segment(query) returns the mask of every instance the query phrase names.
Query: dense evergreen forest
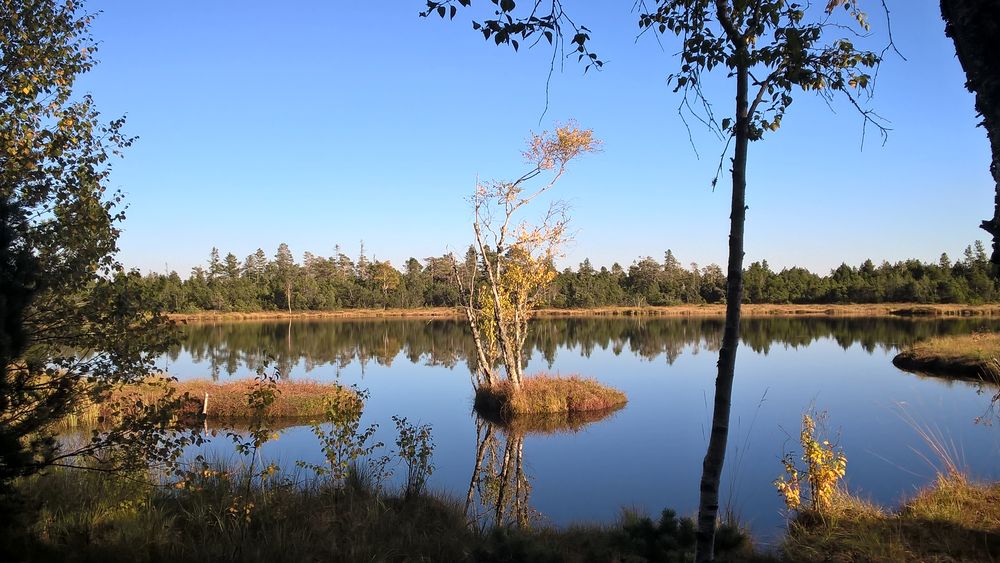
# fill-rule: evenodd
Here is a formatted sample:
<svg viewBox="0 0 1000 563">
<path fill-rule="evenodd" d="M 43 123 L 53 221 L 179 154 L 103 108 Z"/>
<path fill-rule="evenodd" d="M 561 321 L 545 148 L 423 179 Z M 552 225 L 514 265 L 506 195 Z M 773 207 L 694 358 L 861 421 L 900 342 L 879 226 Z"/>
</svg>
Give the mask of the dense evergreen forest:
<svg viewBox="0 0 1000 563">
<path fill-rule="evenodd" d="M 400 271 L 389 262 L 368 259 L 363 249 L 356 260 L 336 249 L 333 256 L 325 257 L 306 252 L 300 264 L 286 244 L 281 244 L 272 258 L 261 249 L 241 260 L 231 252 L 224 257 L 213 247 L 206 267 L 195 267 L 185 280 L 174 271 L 168 274 L 150 273 L 141 278 L 148 301 L 168 312 L 220 311 L 329 310 L 344 308 L 383 308 L 450 307 L 458 304 L 459 296 L 454 280 L 454 268 L 475 268 L 475 254 L 471 252 L 457 262 L 451 255 L 408 260 Z M 745 301 L 751 303 L 869 303 L 892 302 L 940 303 L 979 303 L 996 301 L 1000 293 L 982 242 L 967 247 L 961 260 L 953 261 L 944 253 L 936 264 L 912 260 L 877 265 L 870 259 L 856 267 L 843 264 L 823 277 L 798 266 L 774 272 L 765 261 L 752 263 L 745 271 Z M 635 261 L 627 269 L 617 264 L 597 269 L 587 260 L 558 274 L 544 302 L 548 307 L 565 308 L 720 303 L 725 301 L 725 274 L 717 264 L 684 266 L 669 249 L 661 262 L 649 256 Z"/>
</svg>

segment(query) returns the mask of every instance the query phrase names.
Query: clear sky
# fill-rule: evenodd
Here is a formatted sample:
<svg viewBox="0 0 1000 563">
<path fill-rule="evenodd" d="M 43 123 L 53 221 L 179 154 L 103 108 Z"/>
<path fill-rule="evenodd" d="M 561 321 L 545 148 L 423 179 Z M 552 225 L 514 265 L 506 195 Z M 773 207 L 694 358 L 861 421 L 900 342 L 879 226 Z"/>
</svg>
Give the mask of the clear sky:
<svg viewBox="0 0 1000 563">
<path fill-rule="evenodd" d="M 355 257 L 362 239 L 368 255 L 400 265 L 410 256 L 421 258 L 465 248 L 471 240 L 470 208 L 466 200 L 477 178 L 513 178 L 525 170 L 519 154 L 529 133 L 572 118 L 604 140 L 604 151 L 579 161 L 554 191 L 569 203 L 576 236 L 560 266 L 574 266 L 586 256 L 596 265 L 628 264 L 646 254 L 660 260 L 668 247 L 684 263 L 725 263 L 728 228 L 728 177 L 714 193 L 710 186 L 722 144 L 696 126 L 697 158 L 676 110 L 680 98 L 665 83 L 677 63 L 675 43 L 640 36 L 632 2 L 563 1 L 575 20 L 592 29 L 592 46 L 606 62 L 603 72 L 586 73 L 571 59 L 552 77 L 548 112 L 542 117 L 551 51 L 541 46 L 518 53 L 492 45 L 470 29 L 468 12 L 452 22 L 417 18 L 422 0 L 281 2 L 179 1 L 167 3 L 90 0 L 87 9 L 102 11 L 92 30 L 101 43 L 98 66 L 78 82 L 78 90 L 90 92 L 106 117 L 128 114 L 128 131 L 140 138 L 115 167 L 110 186 L 123 190 L 130 205 L 121 244 L 123 262 L 142 271 L 172 269 L 184 274 L 207 259 L 211 246 L 243 258 L 261 246 L 270 256 L 283 241 L 296 253 L 332 254 L 336 244 Z M 884 147 L 871 130 L 861 150 L 861 119 L 850 107 L 800 92 L 778 132 L 750 146 L 746 259 L 767 259 L 774 269 L 797 264 L 824 273 L 838 264 L 911 258 L 936 261 L 942 250 L 957 258 L 970 242 L 987 237 L 977 224 L 992 213 L 993 190 L 988 171 L 989 147 L 949 39 L 945 38 L 936 0 L 891 0 L 893 38 L 907 60 L 890 55 L 880 71 L 873 104 L 893 128 Z M 732 106 L 732 87 L 721 74 L 707 86 L 719 114 Z M 872 48 L 884 41 L 885 21 L 878 2 L 866 0 L 877 39 Z"/>
</svg>

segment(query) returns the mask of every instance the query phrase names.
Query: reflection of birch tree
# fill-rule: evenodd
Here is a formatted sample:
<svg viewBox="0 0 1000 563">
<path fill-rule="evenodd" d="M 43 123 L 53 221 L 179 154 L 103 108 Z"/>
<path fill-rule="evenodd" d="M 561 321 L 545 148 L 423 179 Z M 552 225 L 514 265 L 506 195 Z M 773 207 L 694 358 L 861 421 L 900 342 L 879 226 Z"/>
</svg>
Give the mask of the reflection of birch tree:
<svg viewBox="0 0 1000 563">
<path fill-rule="evenodd" d="M 467 494 L 465 510 L 470 525 L 482 530 L 492 526 L 507 526 L 528 527 L 532 519 L 529 498 L 531 490 L 529 479 L 524 470 L 523 454 L 524 434 L 515 432 L 503 432 L 494 423 L 477 418 L 477 440 L 476 459 Z"/>
</svg>

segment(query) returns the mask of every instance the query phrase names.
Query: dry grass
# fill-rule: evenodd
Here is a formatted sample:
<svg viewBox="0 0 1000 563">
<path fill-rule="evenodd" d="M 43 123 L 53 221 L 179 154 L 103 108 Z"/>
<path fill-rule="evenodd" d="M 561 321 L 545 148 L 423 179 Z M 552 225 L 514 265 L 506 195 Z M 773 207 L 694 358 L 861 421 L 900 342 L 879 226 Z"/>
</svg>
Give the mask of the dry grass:
<svg viewBox="0 0 1000 563">
<path fill-rule="evenodd" d="M 379 488 L 366 475 L 354 472 L 341 487 L 332 481 L 286 482 L 281 479 L 254 480 L 248 488 L 244 470 L 218 465 L 182 489 L 166 488 L 140 475 L 119 475 L 59 469 L 19 481 L 16 486 L 25 499 L 21 513 L 6 513 L 17 525 L 0 529 L 0 550 L 4 561 L 94 561 L 163 562 L 239 561 L 269 563 L 290 561 L 469 562 L 539 561 L 554 562 L 601 561 L 690 561 L 693 555 L 694 523 L 667 511 L 658 520 L 626 512 L 618 523 L 605 526 L 544 527 L 525 529 L 502 527 L 484 533 L 469 527 L 460 502 L 440 494 L 407 495 Z M 738 529 L 722 525 L 716 538 L 717 561 L 744 562 L 773 560 L 752 552 L 748 538 Z"/>
<path fill-rule="evenodd" d="M 220 383 L 203 380 L 180 381 L 168 383 L 179 396 L 185 396 L 179 416 L 197 421 L 205 408 L 205 397 L 208 396 L 207 415 L 208 420 L 240 421 L 249 419 L 256 413 L 248 406 L 248 393 L 253 389 L 254 380 L 243 379 Z M 277 394 L 274 401 L 263 414 L 275 419 L 307 419 L 320 417 L 324 411 L 326 398 L 336 393 L 353 393 L 349 390 L 333 384 L 326 384 L 310 381 L 281 381 L 277 384 Z M 74 414 L 65 418 L 62 425 L 69 428 L 97 426 L 102 418 L 109 416 L 111 408 L 109 403 L 91 404 L 78 407 Z M 165 389 L 157 385 L 131 385 L 116 391 L 111 398 L 111 403 L 127 397 L 133 397 L 149 402 L 163 396 Z"/>
<path fill-rule="evenodd" d="M 489 413 L 509 421 L 520 416 L 559 413 L 599 412 L 622 407 L 627 401 L 627 397 L 619 390 L 605 386 L 593 379 L 586 379 L 575 376 L 565 377 L 556 377 L 545 375 L 538 375 L 524 378 L 520 390 L 516 390 L 509 382 L 505 381 L 489 386 L 482 386 L 476 391 L 475 406 L 478 411 Z"/>
<path fill-rule="evenodd" d="M 1000 333 L 977 332 L 972 334 L 931 338 L 918 343 L 903 351 L 893 359 L 893 363 L 900 368 L 915 371 L 977 379 L 995 380 L 994 359 L 1000 357 Z"/>
<path fill-rule="evenodd" d="M 831 512 L 821 515 L 807 513 L 800 515 L 791 525 L 784 547 L 786 559 L 797 561 L 952 562 L 965 561 L 994 561 L 1000 558 L 1000 484 L 988 485 L 973 483 L 960 476 L 940 477 L 933 486 L 921 492 L 895 512 L 887 512 L 876 506 L 845 494 L 839 495 Z"/>
</svg>

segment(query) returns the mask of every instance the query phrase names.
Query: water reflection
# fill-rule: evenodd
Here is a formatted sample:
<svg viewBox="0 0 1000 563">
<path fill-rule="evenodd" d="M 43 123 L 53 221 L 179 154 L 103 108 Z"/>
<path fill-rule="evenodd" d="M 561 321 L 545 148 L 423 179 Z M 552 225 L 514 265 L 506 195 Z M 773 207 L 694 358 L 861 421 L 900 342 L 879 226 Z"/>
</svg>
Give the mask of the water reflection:
<svg viewBox="0 0 1000 563">
<path fill-rule="evenodd" d="M 181 378 L 206 377 L 213 368 L 218 378 L 251 376 L 256 362 L 269 355 L 277 359 L 286 378 L 338 379 L 345 384 L 355 384 L 371 392 L 364 423 L 382 423 L 377 439 L 391 445 L 395 439 L 390 421 L 394 414 L 432 426 L 436 444 L 431 488 L 465 499 L 472 483 L 476 522 L 498 518 L 499 483 L 505 483 L 499 518 L 508 522 L 531 522 L 537 510 L 550 523 L 613 522 L 625 506 L 654 513 L 668 506 L 690 516 L 697 508 L 698 478 L 704 454 L 721 326 L 721 319 L 659 318 L 547 319 L 534 324 L 528 347 L 532 356 L 528 372 L 578 373 L 622 390 L 630 398 L 626 408 L 594 425 L 585 421 L 522 421 L 508 429 L 475 420 L 468 358 L 475 358 L 472 340 L 459 322 L 418 320 L 324 321 L 189 326 L 167 369 Z M 934 479 L 925 457 L 934 455 L 898 413 L 901 404 L 923 425 L 938 428 L 961 448 L 973 478 L 999 479 L 1000 425 L 975 424 L 995 391 L 978 395 L 974 384 L 903 374 L 890 363 L 895 348 L 928 336 L 1000 328 L 1000 321 L 988 319 L 946 319 L 753 318 L 745 321 L 733 404 L 732 465 L 723 478 L 723 495 L 762 539 L 777 537 L 784 528 L 780 500 L 770 483 L 781 470 L 780 459 L 800 423 L 802 410 L 812 404 L 828 412 L 850 460 L 848 475 L 850 489 L 888 506 Z M 278 460 L 325 461 L 314 436 L 307 425 L 283 429 L 279 440 L 267 445 Z M 487 470 L 482 476 L 469 475 L 474 467 Z"/>
<path fill-rule="evenodd" d="M 578 432 L 586 426 L 609 418 L 623 407 L 613 409 L 583 412 L 527 415 L 505 420 L 488 413 L 476 413 L 476 449 L 474 466 L 466 497 L 465 511 L 470 525 L 482 531 L 495 526 L 528 527 L 540 514 L 530 506 L 531 480 L 525 469 L 524 456 L 524 445 L 525 437 L 532 434 L 551 434 L 563 432 Z"/>
<path fill-rule="evenodd" d="M 452 368 L 462 366 L 474 373 L 476 356 L 466 324 L 455 321 L 369 320 L 363 321 L 249 322 L 221 324 L 191 324 L 182 327 L 182 341 L 167 354 L 166 369 L 185 354 L 213 378 L 245 372 L 253 373 L 268 360 L 285 378 L 296 372 L 309 373 L 319 366 L 332 366 L 338 371 L 357 361 L 363 372 L 370 362 L 389 367 L 402 356 L 414 364 Z M 616 357 L 626 351 L 650 362 L 663 358 L 671 365 L 684 353 L 718 352 L 723 324 L 722 318 L 685 318 L 651 319 L 593 318 L 589 319 L 541 319 L 534 322 L 525 347 L 525 362 L 539 356 L 551 368 L 560 349 L 576 351 L 588 359 L 597 349 L 610 350 Z M 961 333 L 998 327 L 1000 323 L 987 319 L 918 320 L 887 318 L 750 318 L 743 322 L 741 345 L 766 356 L 774 347 L 803 348 L 821 339 L 832 339 L 845 350 L 857 343 L 870 355 L 878 350 L 890 350 L 930 336 Z"/>
</svg>

